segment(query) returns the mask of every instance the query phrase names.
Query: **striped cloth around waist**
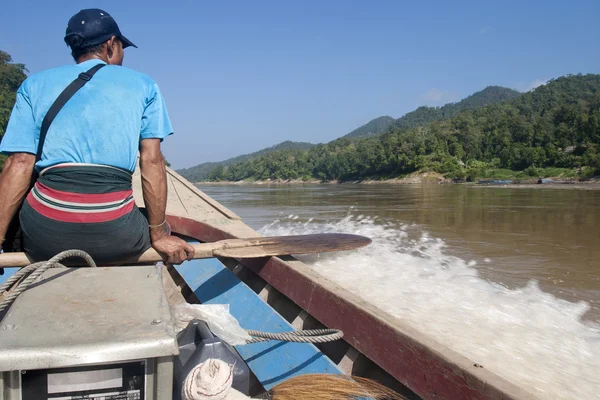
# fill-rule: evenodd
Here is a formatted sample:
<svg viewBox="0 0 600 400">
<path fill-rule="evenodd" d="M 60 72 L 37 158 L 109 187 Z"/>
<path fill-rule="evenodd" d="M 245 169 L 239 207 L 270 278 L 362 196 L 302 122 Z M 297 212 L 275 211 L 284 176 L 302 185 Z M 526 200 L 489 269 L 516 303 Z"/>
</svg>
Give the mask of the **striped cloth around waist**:
<svg viewBox="0 0 600 400">
<path fill-rule="evenodd" d="M 60 164 L 44 169 L 41 173 L 33 188 L 28 195 L 26 201 L 37 213 L 56 221 L 75 223 L 101 223 L 115 220 L 133 211 L 135 204 L 131 183 L 132 174 L 128 171 L 115 167 L 91 164 Z"/>
</svg>

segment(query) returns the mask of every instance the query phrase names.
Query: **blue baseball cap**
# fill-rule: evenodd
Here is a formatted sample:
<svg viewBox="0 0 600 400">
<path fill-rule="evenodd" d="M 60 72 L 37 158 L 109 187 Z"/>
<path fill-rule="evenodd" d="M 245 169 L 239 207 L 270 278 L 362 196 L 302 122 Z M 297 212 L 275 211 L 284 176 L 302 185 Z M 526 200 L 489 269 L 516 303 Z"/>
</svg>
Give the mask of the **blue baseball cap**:
<svg viewBox="0 0 600 400">
<path fill-rule="evenodd" d="M 75 35 L 82 38 L 82 48 L 99 45 L 105 42 L 114 36 L 120 39 L 123 44 L 123 48 L 131 46 L 138 47 L 122 34 L 116 22 L 110 14 L 100 9 L 84 9 L 76 14 L 69 20 L 65 36 L 65 42 L 68 37 Z"/>
</svg>

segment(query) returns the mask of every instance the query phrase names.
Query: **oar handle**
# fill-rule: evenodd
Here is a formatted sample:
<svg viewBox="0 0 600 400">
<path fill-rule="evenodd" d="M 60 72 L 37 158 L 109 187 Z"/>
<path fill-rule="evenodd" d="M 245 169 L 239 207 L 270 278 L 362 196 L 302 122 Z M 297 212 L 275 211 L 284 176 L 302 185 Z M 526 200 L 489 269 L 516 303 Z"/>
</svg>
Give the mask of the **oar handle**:
<svg viewBox="0 0 600 400">
<path fill-rule="evenodd" d="M 33 262 L 24 253 L 20 252 L 9 252 L 7 253 L 0 254 L 0 268 L 13 267 L 23 267 L 29 265 Z"/>
<path fill-rule="evenodd" d="M 195 255 L 194 259 L 213 258 L 213 251 L 224 248 L 236 247 L 236 241 L 240 241 L 237 239 L 229 239 L 213 243 L 191 244 L 195 250 Z M 23 252 L 10 252 L 8 253 L 0 254 L 0 268 L 15 267 L 24 267 L 29 265 L 34 262 Z M 135 259 L 125 260 L 118 264 L 126 264 L 155 263 L 164 260 L 157 251 L 152 248 L 150 248 L 142 254 L 139 258 Z M 74 265 L 78 265 L 80 260 L 74 260 Z"/>
</svg>

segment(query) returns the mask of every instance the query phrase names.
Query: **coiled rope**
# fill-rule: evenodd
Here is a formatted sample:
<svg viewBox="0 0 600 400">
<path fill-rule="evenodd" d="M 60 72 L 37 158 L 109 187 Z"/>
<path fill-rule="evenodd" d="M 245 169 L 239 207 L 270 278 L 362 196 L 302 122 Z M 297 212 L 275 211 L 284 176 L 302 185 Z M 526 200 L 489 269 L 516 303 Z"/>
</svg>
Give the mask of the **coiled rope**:
<svg viewBox="0 0 600 400">
<path fill-rule="evenodd" d="M 74 257 L 79 257 L 83 259 L 89 267 L 97 267 L 91 256 L 85 252 L 80 250 L 67 250 L 56 255 L 47 261 L 37 262 L 21 269 L 8 279 L 5 283 L 0 286 L 0 313 L 8 306 L 38 278 L 49 268 L 62 267 L 61 261 L 67 258 Z"/>
<path fill-rule="evenodd" d="M 343 338 L 343 333 L 341 330 L 331 329 L 317 329 L 315 330 L 302 330 L 287 332 L 274 333 L 251 330 L 247 330 L 247 333 L 254 338 L 246 343 L 248 344 L 262 342 L 270 340 L 275 340 L 288 342 L 311 343 L 323 343 L 338 340 Z"/>
</svg>

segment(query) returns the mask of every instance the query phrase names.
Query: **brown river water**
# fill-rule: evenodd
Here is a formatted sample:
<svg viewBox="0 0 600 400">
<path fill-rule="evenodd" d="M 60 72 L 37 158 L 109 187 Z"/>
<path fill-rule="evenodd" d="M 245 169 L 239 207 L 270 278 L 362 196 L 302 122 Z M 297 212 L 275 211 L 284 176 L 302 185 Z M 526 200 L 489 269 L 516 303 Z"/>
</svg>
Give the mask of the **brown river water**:
<svg viewBox="0 0 600 400">
<path fill-rule="evenodd" d="M 301 257 L 309 266 L 385 311 L 403 320 L 439 341 L 519 385 L 540 398 L 599 398 L 600 390 L 600 289 L 600 191 L 539 188 L 482 187 L 462 185 L 365 185 L 355 184 L 333 185 L 304 184 L 290 185 L 203 185 L 199 188 L 241 216 L 246 223 L 266 235 L 342 232 L 362 234 L 373 238 L 373 244 L 359 251 Z"/>
<path fill-rule="evenodd" d="M 433 236 L 442 238 L 448 246 L 448 253 L 465 259 L 478 261 L 477 268 L 486 279 L 514 287 L 522 286 L 532 279 L 537 280 L 543 290 L 565 299 L 573 301 L 584 300 L 592 307 L 584 317 L 600 321 L 600 190 L 532 189 L 464 186 L 460 185 L 356 185 L 200 185 L 202 190 L 240 215 L 248 225 L 258 230 L 281 216 L 293 214 L 305 221 L 312 217 L 317 221 L 333 221 L 344 218 L 352 206 L 354 214 L 377 218 L 382 223 L 392 221 L 418 225 Z"/>
</svg>

